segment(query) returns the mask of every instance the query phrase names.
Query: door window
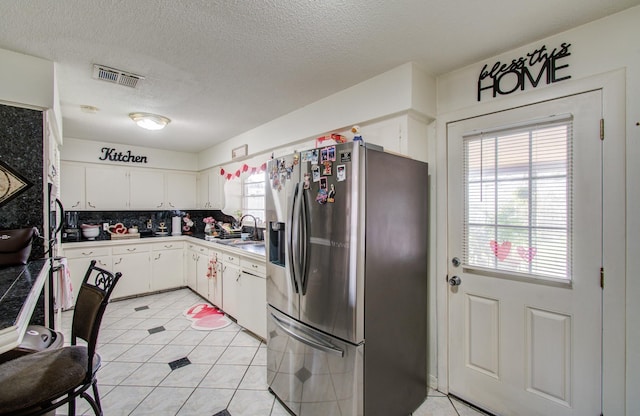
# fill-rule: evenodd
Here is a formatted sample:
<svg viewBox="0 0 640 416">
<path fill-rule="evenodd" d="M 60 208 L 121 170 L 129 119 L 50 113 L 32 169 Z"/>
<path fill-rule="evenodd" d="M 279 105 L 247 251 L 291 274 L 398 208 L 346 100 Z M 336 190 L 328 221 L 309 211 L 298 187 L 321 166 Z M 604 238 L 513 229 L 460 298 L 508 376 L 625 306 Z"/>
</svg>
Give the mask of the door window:
<svg viewBox="0 0 640 416">
<path fill-rule="evenodd" d="M 463 262 L 468 267 L 495 273 L 521 274 L 526 277 L 571 280 L 572 241 L 571 237 L 572 187 L 572 117 L 566 116 L 547 121 L 484 132 L 475 132 L 463 137 L 463 181 L 464 187 Z"/>
</svg>

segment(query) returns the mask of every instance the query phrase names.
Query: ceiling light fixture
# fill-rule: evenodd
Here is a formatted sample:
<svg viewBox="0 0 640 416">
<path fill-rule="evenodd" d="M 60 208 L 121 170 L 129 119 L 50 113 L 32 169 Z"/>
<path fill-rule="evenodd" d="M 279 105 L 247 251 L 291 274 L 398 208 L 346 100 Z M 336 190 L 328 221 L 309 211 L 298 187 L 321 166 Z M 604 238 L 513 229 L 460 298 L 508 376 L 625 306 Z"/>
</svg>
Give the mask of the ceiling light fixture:
<svg viewBox="0 0 640 416">
<path fill-rule="evenodd" d="M 144 113 L 137 112 L 133 113 L 130 113 L 129 116 L 138 126 L 148 130 L 161 130 L 169 124 L 171 120 L 169 118 L 159 115 L 148 113 Z"/>
</svg>

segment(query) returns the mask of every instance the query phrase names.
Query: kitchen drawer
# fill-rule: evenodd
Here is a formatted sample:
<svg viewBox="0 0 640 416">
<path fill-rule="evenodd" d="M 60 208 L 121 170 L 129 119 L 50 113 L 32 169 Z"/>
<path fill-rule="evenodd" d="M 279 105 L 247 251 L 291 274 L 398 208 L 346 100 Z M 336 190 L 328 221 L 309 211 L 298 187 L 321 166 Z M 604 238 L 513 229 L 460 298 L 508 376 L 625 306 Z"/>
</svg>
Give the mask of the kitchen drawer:
<svg viewBox="0 0 640 416">
<path fill-rule="evenodd" d="M 266 264 L 264 263 L 254 261 L 242 258 L 240 261 L 240 265 L 242 270 L 248 272 L 257 276 L 264 277 L 266 276 Z"/>
<path fill-rule="evenodd" d="M 184 248 L 184 242 L 180 241 L 181 242 L 171 242 L 153 243 L 152 247 L 153 251 L 165 250 L 182 249 Z"/>
<path fill-rule="evenodd" d="M 204 254 L 208 254 L 210 248 L 196 245 L 191 245 L 190 243 L 189 248 L 189 249 L 196 252 L 197 253 Z"/>
<path fill-rule="evenodd" d="M 218 261 L 222 261 L 225 264 L 229 264 L 240 265 L 240 257 L 236 255 L 227 253 L 221 253 L 220 257 L 219 255 L 218 257 Z"/>
<path fill-rule="evenodd" d="M 151 251 L 149 245 L 140 244 L 142 245 L 131 245 L 113 246 L 112 251 L 113 255 L 130 254 L 134 253 L 147 252 Z"/>
<path fill-rule="evenodd" d="M 91 257 L 110 256 L 111 252 L 110 247 L 86 247 L 84 248 L 80 248 L 64 249 L 64 256 L 68 258 L 83 258 L 91 256 Z"/>
</svg>

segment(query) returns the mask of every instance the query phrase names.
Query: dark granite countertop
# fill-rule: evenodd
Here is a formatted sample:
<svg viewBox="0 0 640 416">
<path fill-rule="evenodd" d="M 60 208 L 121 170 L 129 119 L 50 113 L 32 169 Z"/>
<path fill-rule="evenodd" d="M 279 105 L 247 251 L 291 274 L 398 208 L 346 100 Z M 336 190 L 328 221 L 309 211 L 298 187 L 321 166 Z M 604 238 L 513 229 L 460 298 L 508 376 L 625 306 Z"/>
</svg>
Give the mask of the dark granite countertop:
<svg viewBox="0 0 640 416">
<path fill-rule="evenodd" d="M 42 259 L 29 262 L 27 265 L 12 266 L 0 268 L 0 352 L 12 348 L 20 342 L 30 318 L 36 301 L 48 275 L 49 267 L 49 259 Z"/>
</svg>

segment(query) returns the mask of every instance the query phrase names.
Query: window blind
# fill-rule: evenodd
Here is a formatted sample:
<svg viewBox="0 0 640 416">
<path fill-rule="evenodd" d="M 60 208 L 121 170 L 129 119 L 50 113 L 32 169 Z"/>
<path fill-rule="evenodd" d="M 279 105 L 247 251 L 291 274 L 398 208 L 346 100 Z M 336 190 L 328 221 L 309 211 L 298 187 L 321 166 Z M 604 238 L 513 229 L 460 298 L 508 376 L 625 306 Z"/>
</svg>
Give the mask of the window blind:
<svg viewBox="0 0 640 416">
<path fill-rule="evenodd" d="M 492 270 L 522 274 L 532 278 L 536 277 L 571 280 L 572 242 L 572 158 L 573 124 L 571 115 L 543 121 L 468 135 L 463 138 L 463 185 L 464 189 L 463 260 L 465 265 Z"/>
</svg>

